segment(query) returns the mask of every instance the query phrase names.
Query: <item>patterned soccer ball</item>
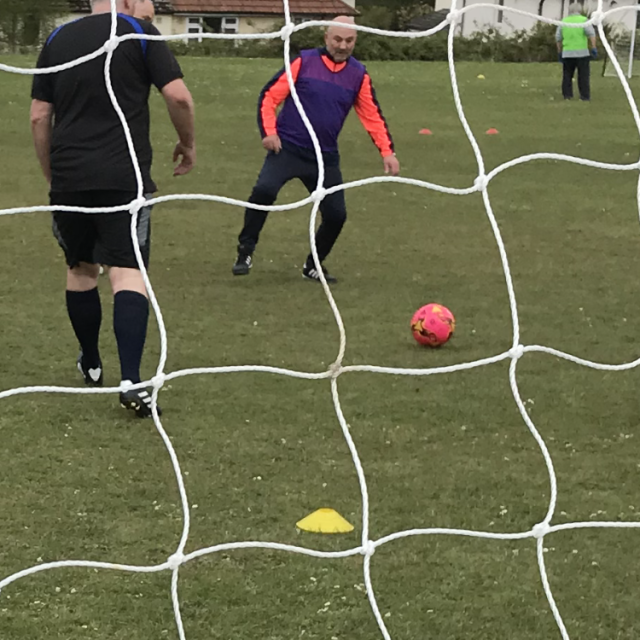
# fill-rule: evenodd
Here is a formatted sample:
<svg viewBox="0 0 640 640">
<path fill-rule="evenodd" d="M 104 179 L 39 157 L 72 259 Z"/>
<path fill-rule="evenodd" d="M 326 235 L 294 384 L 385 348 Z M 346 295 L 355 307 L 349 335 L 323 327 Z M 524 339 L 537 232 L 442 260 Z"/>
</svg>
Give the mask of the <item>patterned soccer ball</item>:
<svg viewBox="0 0 640 640">
<path fill-rule="evenodd" d="M 413 316 L 411 322 L 411 330 L 416 341 L 423 345 L 434 347 L 439 347 L 448 341 L 453 334 L 455 329 L 455 319 L 450 310 L 440 304 L 430 303 L 417 310 Z"/>
</svg>

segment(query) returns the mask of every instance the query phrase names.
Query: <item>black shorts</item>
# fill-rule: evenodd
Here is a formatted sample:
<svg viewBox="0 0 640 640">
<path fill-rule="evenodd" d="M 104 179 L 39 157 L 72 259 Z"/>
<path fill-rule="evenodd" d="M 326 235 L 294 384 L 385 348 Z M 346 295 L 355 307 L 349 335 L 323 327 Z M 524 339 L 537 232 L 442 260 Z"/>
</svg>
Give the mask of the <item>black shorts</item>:
<svg viewBox="0 0 640 640">
<path fill-rule="evenodd" d="M 73 268 L 81 262 L 127 268 L 138 268 L 131 235 L 131 215 L 127 210 L 113 213 L 91 213 L 53 212 L 53 233 L 65 255 L 68 266 Z M 111 191 L 80 191 L 72 193 L 50 193 L 50 204 L 86 207 L 109 207 L 127 204 L 136 198 L 136 193 Z M 149 265 L 151 231 L 150 216 L 152 207 L 148 206 L 140 210 L 138 216 L 137 234 L 145 268 Z"/>
</svg>

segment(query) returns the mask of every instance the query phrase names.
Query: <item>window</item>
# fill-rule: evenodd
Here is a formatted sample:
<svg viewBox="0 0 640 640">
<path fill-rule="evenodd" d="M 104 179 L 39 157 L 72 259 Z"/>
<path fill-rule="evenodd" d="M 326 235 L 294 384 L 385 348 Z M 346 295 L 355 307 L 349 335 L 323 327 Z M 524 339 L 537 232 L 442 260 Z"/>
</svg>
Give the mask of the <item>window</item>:
<svg viewBox="0 0 640 640">
<path fill-rule="evenodd" d="M 205 27 L 206 31 L 213 33 L 221 33 L 222 23 L 222 19 L 219 17 L 204 17 L 203 20 Z"/>
<path fill-rule="evenodd" d="M 187 18 L 187 34 L 200 34 L 203 32 L 202 19 L 198 17 L 196 18 Z M 202 42 L 202 38 L 197 38 L 198 42 Z"/>
<path fill-rule="evenodd" d="M 504 15 L 504 13 L 501 9 L 499 12 L 498 10 L 497 21 L 499 23 L 503 23 Z M 498 0 L 498 5 L 500 6 L 504 6 L 504 0 Z"/>
<path fill-rule="evenodd" d="M 239 27 L 239 17 L 208 17 L 202 18 L 207 32 L 213 33 L 234 34 L 238 33 Z"/>
<path fill-rule="evenodd" d="M 239 19 L 236 17 L 223 17 L 221 27 L 221 32 L 227 34 L 234 34 L 238 33 L 239 27 Z"/>
</svg>

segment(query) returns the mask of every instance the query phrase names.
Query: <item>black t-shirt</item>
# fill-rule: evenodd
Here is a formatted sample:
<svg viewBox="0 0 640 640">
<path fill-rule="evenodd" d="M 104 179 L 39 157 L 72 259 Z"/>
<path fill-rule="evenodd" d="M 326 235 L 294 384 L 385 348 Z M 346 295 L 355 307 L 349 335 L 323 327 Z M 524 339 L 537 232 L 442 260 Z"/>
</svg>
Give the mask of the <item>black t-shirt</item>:
<svg viewBox="0 0 640 640">
<path fill-rule="evenodd" d="M 57 193 L 100 190 L 137 191 L 135 175 L 122 125 L 107 92 L 104 67 L 106 59 L 104 55 L 63 72 L 34 76 L 32 98 L 51 103 L 54 109 L 54 123 L 51 146 L 52 191 Z M 129 125 L 143 176 L 145 193 L 157 190 L 151 178 L 152 151 L 149 136 L 149 113 L 148 102 L 151 85 L 161 89 L 170 82 L 183 76 L 178 63 L 164 41 L 130 40 L 121 42 L 114 52 L 111 67 L 112 86 Z M 38 59 L 38 68 L 56 66 L 94 52 L 110 38 L 111 14 L 97 14 L 88 16 L 67 24 L 52 33 Z M 148 23 L 119 15 L 117 31 L 118 36 L 136 32 L 159 36 L 158 30 Z"/>
</svg>

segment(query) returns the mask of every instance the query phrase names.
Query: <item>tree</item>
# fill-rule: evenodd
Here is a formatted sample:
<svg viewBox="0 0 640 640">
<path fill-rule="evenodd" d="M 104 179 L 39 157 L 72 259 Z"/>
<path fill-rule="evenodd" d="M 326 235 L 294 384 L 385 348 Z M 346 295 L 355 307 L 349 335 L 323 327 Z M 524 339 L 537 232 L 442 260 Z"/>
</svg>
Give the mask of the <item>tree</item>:
<svg viewBox="0 0 640 640">
<path fill-rule="evenodd" d="M 396 13 L 387 7 L 376 5 L 365 7 L 359 4 L 359 10 L 361 15 L 358 21 L 359 23 L 370 27 L 387 30 L 393 29 L 396 25 Z"/>
<path fill-rule="evenodd" d="M 69 3 L 62 0 L 11 0 L 0 0 L 0 42 L 4 43 L 14 52 L 21 46 L 33 46 L 39 43 L 51 27 L 55 18 L 69 11 Z"/>
<path fill-rule="evenodd" d="M 397 16 L 398 26 L 400 30 L 405 30 L 407 26 L 411 21 L 412 19 L 426 15 L 434 11 L 433 5 L 429 2 L 425 2 L 423 1 L 403 7 L 397 11 Z"/>
<path fill-rule="evenodd" d="M 401 28 L 413 17 L 417 15 L 422 15 L 434 9 L 435 4 L 435 0 L 358 0 L 357 7 L 362 14 L 361 23 L 370 26 L 374 26 L 379 28 L 396 29 Z"/>
</svg>

